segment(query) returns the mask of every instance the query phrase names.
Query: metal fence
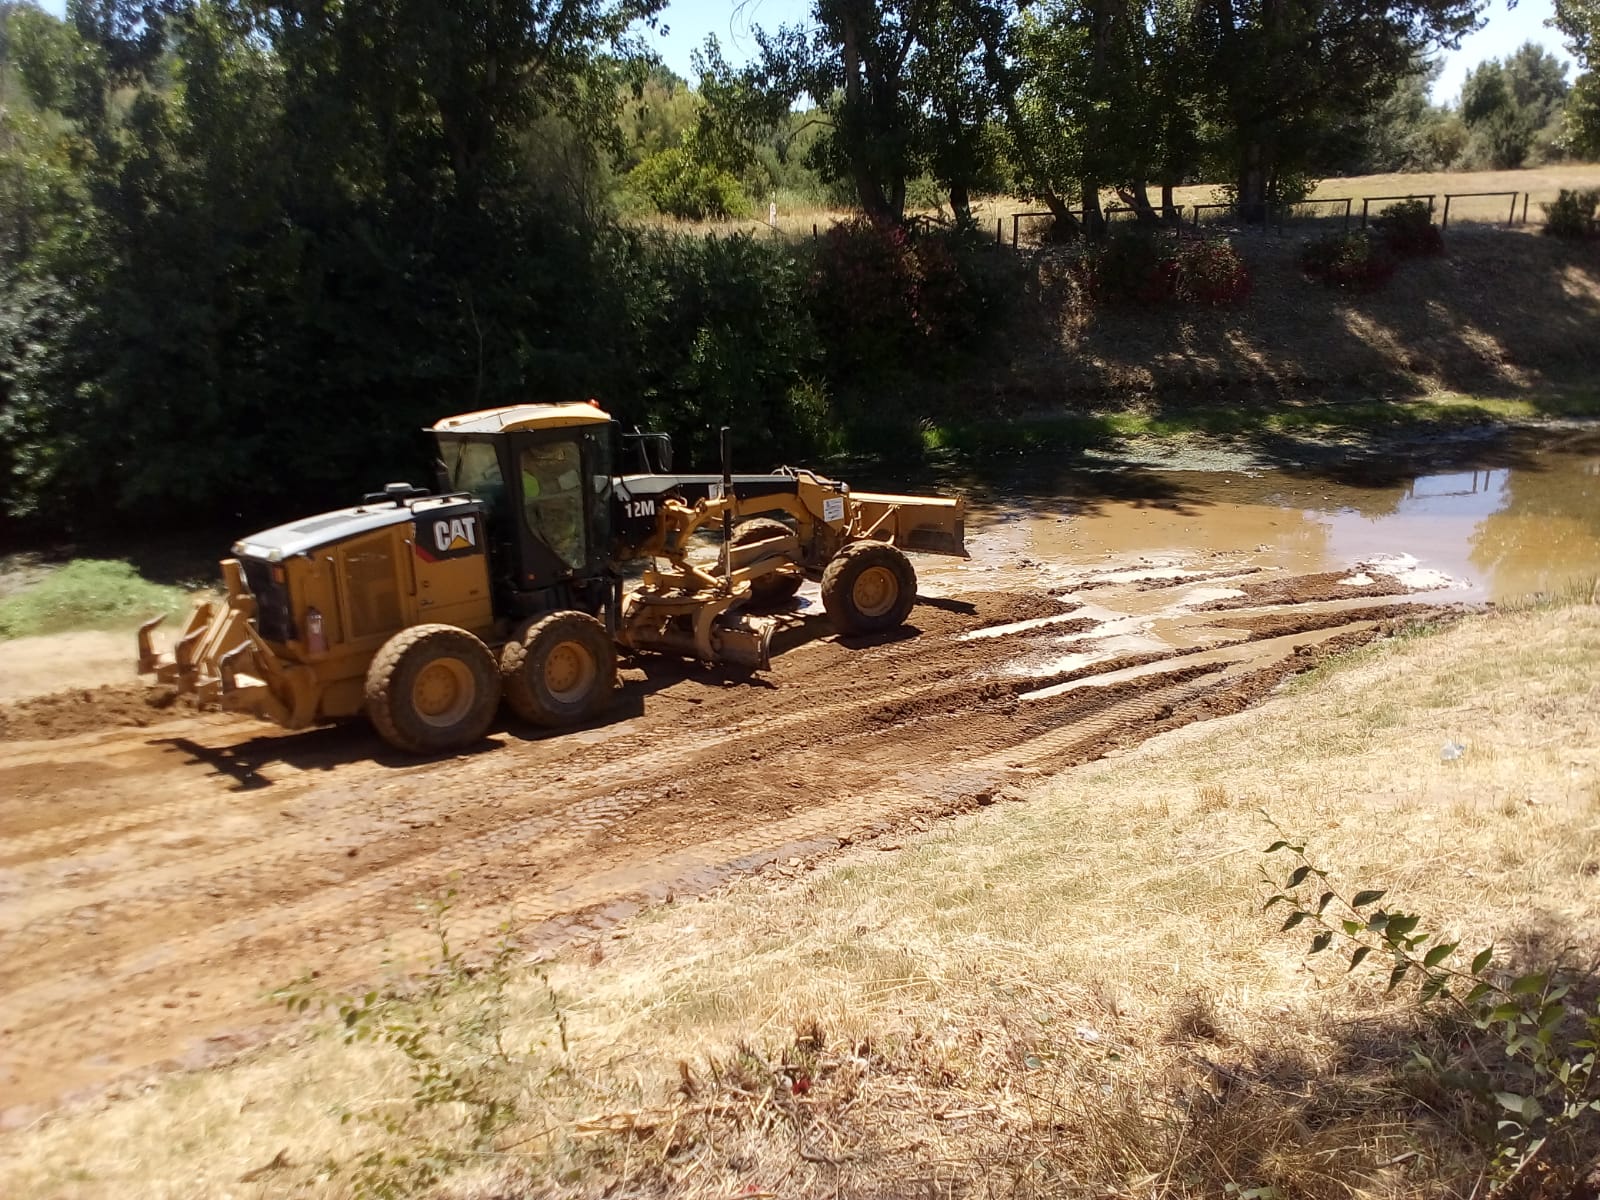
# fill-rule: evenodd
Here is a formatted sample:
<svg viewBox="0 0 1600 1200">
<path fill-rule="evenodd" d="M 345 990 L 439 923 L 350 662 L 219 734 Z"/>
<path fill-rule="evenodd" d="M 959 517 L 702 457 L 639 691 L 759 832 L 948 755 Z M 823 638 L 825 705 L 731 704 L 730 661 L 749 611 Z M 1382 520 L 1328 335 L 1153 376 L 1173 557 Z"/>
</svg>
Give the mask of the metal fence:
<svg viewBox="0 0 1600 1200">
<path fill-rule="evenodd" d="M 1291 204 L 1266 206 L 1262 220 L 1243 221 L 1237 203 L 1217 202 L 1178 206 L 1177 221 L 1164 214 L 1156 228 L 1167 228 L 1178 234 L 1206 229 L 1234 232 L 1272 232 L 1282 237 L 1292 229 L 1326 229 L 1336 224 L 1343 231 L 1366 227 L 1382 214 L 1382 207 L 1407 201 L 1425 202 L 1431 217 L 1443 231 L 1455 223 L 1509 229 L 1528 227 L 1531 193 L 1524 191 L 1497 192 L 1423 193 L 1361 197 L 1309 198 Z M 1040 228 L 1031 238 L 1029 226 L 1054 218 L 1050 211 L 1022 211 L 1010 214 L 1009 246 L 1017 250 L 1046 241 L 1047 233 Z M 1111 205 L 1102 211 L 1107 223 L 1138 217 L 1138 211 L 1126 205 Z M 996 217 L 995 244 L 1005 244 L 1004 217 Z M 1075 219 L 1082 220 L 1082 209 L 1068 210 Z"/>
</svg>

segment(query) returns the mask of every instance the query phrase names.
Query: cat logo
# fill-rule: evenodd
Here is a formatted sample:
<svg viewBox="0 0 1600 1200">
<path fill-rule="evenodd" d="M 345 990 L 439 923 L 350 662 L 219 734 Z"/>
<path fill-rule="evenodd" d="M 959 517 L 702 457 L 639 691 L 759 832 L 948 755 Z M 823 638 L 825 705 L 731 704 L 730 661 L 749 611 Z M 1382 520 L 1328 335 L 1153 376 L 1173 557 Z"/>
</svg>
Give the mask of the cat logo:
<svg viewBox="0 0 1600 1200">
<path fill-rule="evenodd" d="M 479 546 L 479 525 L 477 516 L 469 514 L 461 516 L 442 516 L 418 519 L 414 544 L 418 556 L 427 561 L 439 561 L 478 553 Z"/>
</svg>

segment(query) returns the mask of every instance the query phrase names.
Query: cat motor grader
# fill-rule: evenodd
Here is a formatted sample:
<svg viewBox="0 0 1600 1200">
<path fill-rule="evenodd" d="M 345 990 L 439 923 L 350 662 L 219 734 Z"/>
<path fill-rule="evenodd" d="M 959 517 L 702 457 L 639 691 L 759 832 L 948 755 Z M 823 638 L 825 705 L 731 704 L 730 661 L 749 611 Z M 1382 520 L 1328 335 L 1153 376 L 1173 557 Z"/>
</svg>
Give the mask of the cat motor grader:
<svg viewBox="0 0 1600 1200">
<path fill-rule="evenodd" d="M 382 737 L 403 751 L 425 754 L 458 749 L 484 736 L 503 697 L 518 717 L 546 728 L 581 723 L 596 716 L 612 698 L 618 650 L 662 652 L 754 670 L 767 669 L 775 618 L 765 615 L 790 603 L 805 579 L 820 580 L 823 606 L 836 631 L 868 634 L 901 626 L 916 599 L 916 577 L 905 549 L 964 556 L 963 500 L 860 492 L 801 468 L 763 475 L 732 474 L 726 429 L 720 475 L 672 474 L 670 439 L 661 433 L 628 433 L 592 402 L 517 405 L 445 418 L 431 428 L 439 452 L 437 491 L 394 483 L 350 508 L 321 514 L 244 537 L 221 564 L 225 599 L 198 602 L 167 653 L 156 651 L 153 620 L 138 630 L 138 669 L 208 705 L 249 713 L 291 729 L 365 713 Z M 690 561 L 697 533 L 722 533 L 715 563 Z M 639 457 L 639 474 L 613 475 L 613 453 L 630 440 Z M 649 566 L 630 584 L 624 570 L 642 561 Z"/>
</svg>

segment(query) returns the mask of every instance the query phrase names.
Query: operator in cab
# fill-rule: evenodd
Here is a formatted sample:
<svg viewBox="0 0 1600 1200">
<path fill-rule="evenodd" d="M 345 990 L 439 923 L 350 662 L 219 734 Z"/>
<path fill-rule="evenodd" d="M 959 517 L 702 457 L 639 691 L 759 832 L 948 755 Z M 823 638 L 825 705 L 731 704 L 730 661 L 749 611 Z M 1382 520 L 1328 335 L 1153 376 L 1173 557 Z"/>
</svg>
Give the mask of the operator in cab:
<svg viewBox="0 0 1600 1200">
<path fill-rule="evenodd" d="M 582 567 L 585 557 L 582 482 L 579 448 L 576 442 L 564 441 L 531 446 L 522 450 L 520 464 L 524 513 L 529 529 L 571 568 Z"/>
</svg>

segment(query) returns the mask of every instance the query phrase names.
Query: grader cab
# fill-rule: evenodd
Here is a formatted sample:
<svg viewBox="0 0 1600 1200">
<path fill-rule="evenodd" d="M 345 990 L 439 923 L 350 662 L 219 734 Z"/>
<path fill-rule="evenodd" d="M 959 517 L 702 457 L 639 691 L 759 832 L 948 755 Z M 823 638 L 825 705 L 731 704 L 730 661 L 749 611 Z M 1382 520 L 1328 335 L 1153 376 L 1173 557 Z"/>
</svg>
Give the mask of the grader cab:
<svg viewBox="0 0 1600 1200">
<path fill-rule="evenodd" d="M 963 500 L 862 493 L 806 470 L 735 476 L 725 433 L 721 474 L 675 475 L 663 435 L 622 435 L 610 417 L 592 403 L 515 406 L 447 418 L 433 426 L 440 466 L 439 492 L 394 483 L 351 508 L 314 516 L 242 538 L 222 565 L 226 599 L 198 604 L 167 654 L 156 652 L 151 621 L 139 631 L 139 671 L 224 709 L 247 712 L 292 729 L 365 712 L 384 739 L 406 752 L 431 753 L 460 748 L 485 734 L 502 699 L 523 719 L 549 728 L 584 722 L 602 711 L 616 684 L 617 651 L 667 653 L 756 670 L 767 669 L 775 610 L 788 604 L 806 579 L 820 580 L 823 608 L 841 633 L 871 633 L 900 626 L 916 600 L 916 574 L 903 549 L 963 555 Z M 643 471 L 614 475 L 612 454 L 624 437 L 635 439 Z M 628 566 L 649 564 L 629 585 Z"/>
</svg>

